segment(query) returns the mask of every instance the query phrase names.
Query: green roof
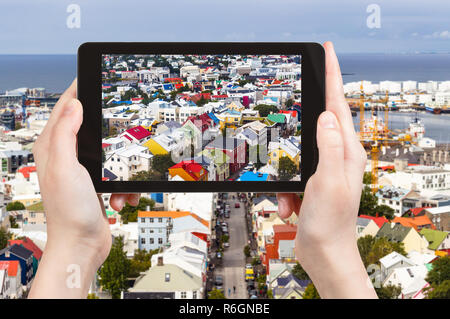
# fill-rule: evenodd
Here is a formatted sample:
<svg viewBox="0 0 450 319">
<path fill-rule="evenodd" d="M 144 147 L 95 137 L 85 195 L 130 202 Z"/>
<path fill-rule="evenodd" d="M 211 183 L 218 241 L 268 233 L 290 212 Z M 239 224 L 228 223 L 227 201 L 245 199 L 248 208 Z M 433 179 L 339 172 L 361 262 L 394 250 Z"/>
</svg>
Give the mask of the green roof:
<svg viewBox="0 0 450 319">
<path fill-rule="evenodd" d="M 278 123 L 284 123 L 286 122 L 286 118 L 284 114 L 280 114 L 276 113 L 277 114 L 268 114 L 267 119 L 273 122 Z"/>
<path fill-rule="evenodd" d="M 424 236 L 425 238 L 429 243 L 428 249 L 434 250 L 438 249 L 439 245 L 443 242 L 448 235 L 448 233 L 446 232 L 431 229 L 427 229 L 425 228 L 420 231 L 420 234 Z"/>
<path fill-rule="evenodd" d="M 105 210 L 107 217 L 109 217 L 115 214 L 117 212 L 109 210 Z"/>
<path fill-rule="evenodd" d="M 27 210 L 30 211 L 44 211 L 43 203 L 42 201 L 37 203 L 36 203 L 26 207 Z"/>
<path fill-rule="evenodd" d="M 402 242 L 413 228 L 409 227 L 406 227 L 400 224 L 396 224 L 392 227 L 392 223 L 385 223 L 379 230 L 376 235 L 376 238 L 380 238 L 384 237 L 393 242 Z"/>
</svg>

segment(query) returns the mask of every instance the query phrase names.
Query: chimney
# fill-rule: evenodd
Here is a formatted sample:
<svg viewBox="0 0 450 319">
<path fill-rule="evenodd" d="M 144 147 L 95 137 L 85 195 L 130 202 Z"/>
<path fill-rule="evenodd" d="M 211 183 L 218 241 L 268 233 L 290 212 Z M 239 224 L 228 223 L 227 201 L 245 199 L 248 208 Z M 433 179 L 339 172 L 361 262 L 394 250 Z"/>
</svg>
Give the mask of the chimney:
<svg viewBox="0 0 450 319">
<path fill-rule="evenodd" d="M 161 256 L 159 256 L 157 262 L 157 266 L 163 266 L 164 265 L 163 262 L 163 257 Z"/>
</svg>

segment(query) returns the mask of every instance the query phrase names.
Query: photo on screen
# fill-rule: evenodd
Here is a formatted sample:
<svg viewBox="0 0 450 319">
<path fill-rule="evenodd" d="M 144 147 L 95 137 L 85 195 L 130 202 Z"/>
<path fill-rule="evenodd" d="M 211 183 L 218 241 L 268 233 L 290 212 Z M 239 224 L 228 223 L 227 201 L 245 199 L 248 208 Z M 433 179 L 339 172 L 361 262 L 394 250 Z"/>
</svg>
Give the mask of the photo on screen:
<svg viewBox="0 0 450 319">
<path fill-rule="evenodd" d="M 102 54 L 102 181 L 260 181 L 300 181 L 301 149 L 301 55 L 154 55 Z"/>
</svg>

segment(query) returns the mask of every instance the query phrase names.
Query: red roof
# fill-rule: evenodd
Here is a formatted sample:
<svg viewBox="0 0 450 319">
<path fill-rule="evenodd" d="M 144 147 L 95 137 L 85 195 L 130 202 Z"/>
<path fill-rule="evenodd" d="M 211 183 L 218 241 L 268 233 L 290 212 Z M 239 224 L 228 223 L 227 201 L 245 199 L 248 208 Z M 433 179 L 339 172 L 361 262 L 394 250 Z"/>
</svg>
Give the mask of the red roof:
<svg viewBox="0 0 450 319">
<path fill-rule="evenodd" d="M 8 270 L 8 276 L 13 277 L 17 276 L 18 269 L 19 265 L 19 261 L 17 260 L 6 260 L 4 261 L 0 261 L 0 270 Z"/>
<path fill-rule="evenodd" d="M 169 168 L 170 169 L 181 168 L 189 174 L 193 179 L 198 180 L 199 178 L 198 176 L 193 173 L 200 173 L 203 168 L 200 164 L 197 163 L 193 160 L 189 160 L 187 161 L 182 161 L 176 164 Z"/>
<path fill-rule="evenodd" d="M 184 81 L 180 78 L 167 78 L 166 77 L 165 82 L 176 83 L 180 83 Z"/>
<path fill-rule="evenodd" d="M 131 98 L 131 101 L 139 101 L 143 100 L 142 96 L 141 98 Z"/>
<path fill-rule="evenodd" d="M 32 240 L 27 237 L 25 237 L 21 240 L 10 240 L 8 241 L 8 245 L 11 246 L 15 244 L 20 245 L 21 245 L 25 248 L 33 252 L 34 257 L 38 260 L 40 260 L 42 256 L 42 251 Z"/>
<path fill-rule="evenodd" d="M 409 209 L 409 213 L 410 212 L 414 215 L 412 216 L 417 216 L 424 210 L 428 208 L 431 208 L 429 207 L 416 207 L 418 208 L 413 208 Z"/>
<path fill-rule="evenodd" d="M 223 94 L 219 95 L 212 95 L 212 98 L 218 99 L 222 98 L 226 98 L 229 96 L 226 94 Z"/>
<path fill-rule="evenodd" d="M 148 130 L 141 126 L 137 126 L 135 127 L 124 131 L 133 137 L 138 140 L 140 140 L 151 135 L 151 134 Z M 127 137 L 126 135 L 123 136 Z"/>
<path fill-rule="evenodd" d="M 214 121 L 212 119 L 207 113 L 203 113 L 203 114 L 196 116 L 191 116 L 187 118 L 187 119 L 183 125 L 187 122 L 190 121 L 196 126 L 203 132 L 213 125 Z"/>
<path fill-rule="evenodd" d="M 280 110 L 279 113 L 282 114 L 290 114 L 294 117 L 297 117 L 297 111 L 293 110 Z"/>
<path fill-rule="evenodd" d="M 111 144 L 106 143 L 102 143 L 102 149 L 107 147 L 111 145 Z"/>
<path fill-rule="evenodd" d="M 23 167 L 18 170 L 18 172 L 22 173 L 24 177 L 28 179 L 29 177 L 31 172 L 35 172 L 36 171 L 36 167 L 34 166 L 25 166 L 27 167 Z"/>
<path fill-rule="evenodd" d="M 384 216 L 378 217 L 371 216 L 367 215 L 360 215 L 359 217 L 373 220 L 377 225 L 380 229 L 385 223 L 389 223 L 389 222 Z"/>
</svg>

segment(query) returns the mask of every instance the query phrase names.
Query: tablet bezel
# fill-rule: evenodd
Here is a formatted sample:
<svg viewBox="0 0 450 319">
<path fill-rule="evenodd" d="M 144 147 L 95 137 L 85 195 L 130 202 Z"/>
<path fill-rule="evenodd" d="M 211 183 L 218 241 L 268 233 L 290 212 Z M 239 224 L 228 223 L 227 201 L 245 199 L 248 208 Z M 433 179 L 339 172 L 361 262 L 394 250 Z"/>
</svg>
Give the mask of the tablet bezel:
<svg viewBox="0 0 450 319">
<path fill-rule="evenodd" d="M 97 193 L 177 192 L 300 192 L 304 190 L 307 181 L 314 172 L 318 161 L 318 152 L 316 142 L 316 125 L 319 114 L 325 110 L 325 56 L 323 47 L 317 43 L 279 42 L 252 42 L 248 43 L 238 42 L 156 42 L 92 42 L 82 44 L 78 50 L 78 98 L 83 106 L 83 122 L 78 134 L 78 160 L 88 170 Z M 234 181 L 193 182 L 187 181 L 102 181 L 101 122 L 101 112 L 98 108 L 101 104 L 101 67 L 103 54 L 214 54 L 293 55 L 300 54 L 302 61 L 302 111 L 301 126 L 302 134 L 301 157 L 301 181 L 240 182 Z"/>
</svg>

